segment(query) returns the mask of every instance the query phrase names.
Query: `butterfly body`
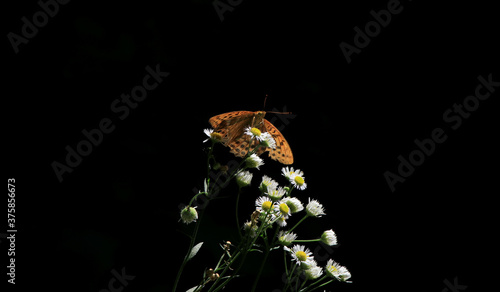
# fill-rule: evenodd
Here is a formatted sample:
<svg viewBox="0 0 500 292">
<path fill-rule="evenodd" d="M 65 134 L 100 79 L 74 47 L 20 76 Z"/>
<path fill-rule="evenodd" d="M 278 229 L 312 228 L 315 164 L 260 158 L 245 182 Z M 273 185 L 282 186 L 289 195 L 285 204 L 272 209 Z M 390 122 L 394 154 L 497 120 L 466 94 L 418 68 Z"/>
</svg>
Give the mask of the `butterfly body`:
<svg viewBox="0 0 500 292">
<path fill-rule="evenodd" d="M 234 111 L 215 116 L 209 119 L 209 122 L 216 132 L 222 135 L 222 144 L 231 148 L 230 152 L 239 157 L 243 157 L 257 146 L 257 141 L 244 133 L 245 129 L 249 127 L 253 127 L 258 129 L 262 132 L 269 132 L 276 142 L 276 148 L 259 148 L 257 152 L 259 155 L 266 151 L 269 151 L 269 156 L 273 159 L 285 164 L 293 164 L 293 155 L 290 147 L 288 143 L 281 133 L 274 125 L 264 118 L 266 112 L 262 111 L 253 112 L 249 111 Z"/>
</svg>

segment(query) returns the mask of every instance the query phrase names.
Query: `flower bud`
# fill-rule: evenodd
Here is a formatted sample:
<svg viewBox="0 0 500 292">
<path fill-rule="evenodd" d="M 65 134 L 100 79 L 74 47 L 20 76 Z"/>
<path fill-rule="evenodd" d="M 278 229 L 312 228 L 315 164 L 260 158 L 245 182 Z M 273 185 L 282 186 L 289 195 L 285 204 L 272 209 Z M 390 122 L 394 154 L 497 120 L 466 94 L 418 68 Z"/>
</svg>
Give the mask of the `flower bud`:
<svg viewBox="0 0 500 292">
<path fill-rule="evenodd" d="M 181 210 L 181 214 L 180 214 L 182 222 L 188 224 L 189 224 L 196 221 L 198 218 L 198 214 L 195 208 L 197 207 L 185 207 L 185 208 Z"/>
</svg>

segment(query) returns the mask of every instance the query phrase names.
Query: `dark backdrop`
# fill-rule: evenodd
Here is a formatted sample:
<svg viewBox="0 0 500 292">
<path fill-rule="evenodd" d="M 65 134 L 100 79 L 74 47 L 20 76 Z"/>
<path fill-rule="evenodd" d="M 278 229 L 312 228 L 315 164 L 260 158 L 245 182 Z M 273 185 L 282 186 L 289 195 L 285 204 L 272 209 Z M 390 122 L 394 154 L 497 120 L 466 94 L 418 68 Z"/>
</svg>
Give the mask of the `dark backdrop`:
<svg viewBox="0 0 500 292">
<path fill-rule="evenodd" d="M 432 1 L 402 1 L 388 23 L 347 60 L 339 45 L 343 42 L 353 46 L 357 27 L 363 30 L 374 17 L 369 11 L 387 10 L 394 1 L 337 1 L 328 4 L 320 1 L 233 1 L 233 10 L 224 12 L 222 22 L 211 1 L 132 1 L 128 2 L 74 1 L 59 5 L 59 11 L 15 52 L 8 38 L 9 31 L 22 36 L 23 17 L 30 19 L 41 9 L 36 1 L 22 1 L 3 9 L 4 61 L 4 150 L 6 178 L 16 178 L 16 289 L 32 285 L 53 291 L 97 291 L 106 288 L 114 270 L 136 276 L 123 291 L 170 291 L 189 240 L 182 232 L 190 230 L 178 222 L 179 204 L 188 202 L 195 188 L 203 188 L 204 158 L 203 131 L 211 116 L 234 110 L 263 110 L 264 95 L 268 94 L 265 111 L 292 111 L 292 115 L 266 115 L 282 131 L 293 149 L 296 167 L 304 170 L 309 189 L 299 194 L 300 199 L 315 198 L 325 205 L 328 214 L 297 231 L 312 236 L 332 227 L 338 234 L 340 247 L 318 253 L 334 258 L 351 271 L 353 284 L 334 283 L 326 291 L 445 291 L 447 281 L 467 286 L 466 291 L 483 291 L 494 284 L 494 199 L 498 194 L 498 88 L 454 130 L 442 119 L 445 112 L 474 93 L 480 76 L 500 82 L 497 37 L 499 24 L 494 7 L 488 1 L 438 4 Z M 235 186 L 229 185 L 226 195 L 231 198 L 211 202 L 199 237 L 206 245 L 187 269 L 178 291 L 184 291 L 196 284 L 204 268 L 215 265 L 219 242 L 234 239 L 233 212 Z M 74 149 L 85 137 L 81 131 L 96 129 L 103 118 L 110 118 L 115 127 L 76 167 L 59 181 L 51 165 L 56 161 L 64 163 L 67 144 Z M 435 128 L 442 128 L 447 138 L 392 192 L 384 175 L 385 171 L 398 175 L 399 155 L 406 159 L 417 147 L 414 140 L 430 139 Z M 171 73 L 122 120 L 109 108 L 113 102 L 143 82 L 147 66 Z M 282 259 L 272 257 L 260 290 L 269 291 L 281 288 Z M 258 266 L 258 257 L 245 268 L 247 276 L 233 281 L 225 291 L 248 291 Z M 256 185 L 264 172 L 280 180 L 280 164 L 266 159 L 266 165 L 254 177 Z M 2 284 L 8 280 L 6 273 L 8 242 L 2 237 Z M 256 193 L 248 191 L 241 204 L 251 209 Z"/>
</svg>

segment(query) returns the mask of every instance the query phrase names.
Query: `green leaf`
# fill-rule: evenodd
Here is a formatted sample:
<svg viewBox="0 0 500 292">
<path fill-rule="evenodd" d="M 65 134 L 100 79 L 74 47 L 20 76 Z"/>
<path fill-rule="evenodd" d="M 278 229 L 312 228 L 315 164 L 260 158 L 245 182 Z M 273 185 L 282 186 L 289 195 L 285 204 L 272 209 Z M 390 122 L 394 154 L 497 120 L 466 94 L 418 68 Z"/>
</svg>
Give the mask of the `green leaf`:
<svg viewBox="0 0 500 292">
<path fill-rule="evenodd" d="M 196 287 L 193 287 L 186 291 L 187 292 L 192 292 L 199 288 L 199 286 L 194 286 Z"/>
<path fill-rule="evenodd" d="M 190 260 L 196 255 L 203 244 L 203 242 L 201 242 L 199 243 L 193 247 L 189 255 L 187 260 L 189 261 Z"/>
</svg>

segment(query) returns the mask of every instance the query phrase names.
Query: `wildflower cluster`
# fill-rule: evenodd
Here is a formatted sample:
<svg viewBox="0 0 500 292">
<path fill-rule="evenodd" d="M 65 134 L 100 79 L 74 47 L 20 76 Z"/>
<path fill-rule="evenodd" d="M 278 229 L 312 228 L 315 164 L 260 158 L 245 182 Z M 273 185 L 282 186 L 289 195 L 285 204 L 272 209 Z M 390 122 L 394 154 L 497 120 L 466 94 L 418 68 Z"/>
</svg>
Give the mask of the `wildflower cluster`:
<svg viewBox="0 0 500 292">
<path fill-rule="evenodd" d="M 318 288 L 335 280 L 347 282 L 351 276 L 348 270 L 331 259 L 323 266 L 319 266 L 311 252 L 306 246 L 298 243 L 321 242 L 330 246 L 337 245 L 337 236 L 333 230 L 327 230 L 317 239 L 300 240 L 293 230 L 308 218 L 326 215 L 324 206 L 317 200 L 309 198 L 307 204 L 303 203 L 298 197 L 292 196 L 293 189 L 304 191 L 307 187 L 303 170 L 283 166 L 282 173 L 287 182 L 287 186 L 281 186 L 274 180 L 267 175 L 263 175 L 259 188 L 261 195 L 255 202 L 256 208 L 260 215 L 258 220 L 264 227 L 261 232 L 261 236 L 269 250 L 264 250 L 265 253 L 281 245 L 285 253 L 285 257 L 290 257 L 291 267 L 285 266 L 287 280 L 283 291 L 291 290 L 298 291 L 307 291 Z M 306 213 L 295 225 L 287 230 L 288 221 L 292 220 L 292 215 Z M 265 230 L 270 227 L 275 223 L 277 234 L 275 238 L 267 238 Z M 249 236 L 254 237 L 260 235 L 254 231 L 259 230 L 258 226 L 253 226 L 254 230 L 247 229 L 251 225 L 248 221 L 245 225 L 245 231 L 250 232 Z"/>
<path fill-rule="evenodd" d="M 253 127 L 247 127 L 243 134 L 248 136 L 251 145 L 257 145 L 252 149 L 248 149 L 247 155 L 233 168 L 225 167 L 216 160 L 213 154 L 213 147 L 222 142 L 225 137 L 211 129 L 203 130 L 208 137 L 204 142 L 212 142 L 208 149 L 207 176 L 204 182 L 204 189 L 193 197 L 187 206 L 182 209 L 180 214 L 181 220 L 184 224 L 196 223 L 187 254 L 179 270 L 173 289 L 175 292 L 184 267 L 196 254 L 203 243 L 194 244 L 204 210 L 199 215 L 193 203 L 202 195 L 207 200 L 214 199 L 215 187 L 224 188 L 234 179 L 238 189 L 236 197 L 235 220 L 239 235 L 239 241 L 235 243 L 226 242 L 220 245 L 222 250 L 219 261 L 211 267 L 208 263 L 201 276 L 201 280 L 187 292 L 212 291 L 219 291 L 226 287 L 228 283 L 239 275 L 240 268 L 244 265 L 248 255 L 255 253 L 264 255 L 251 291 L 257 291 L 258 283 L 270 252 L 282 250 L 285 262 L 286 281 L 282 291 L 313 291 L 334 281 L 349 282 L 351 275 L 347 269 L 331 259 L 321 265 L 314 259 L 314 255 L 305 244 L 313 242 L 321 242 L 330 246 L 337 245 L 337 236 L 332 229 L 327 230 L 315 239 L 301 239 L 294 230 L 310 218 L 316 218 L 326 215 L 324 206 L 317 200 L 309 197 L 306 202 L 299 194 L 308 188 L 303 171 L 290 166 L 281 168 L 282 179 L 285 183 L 281 185 L 274 179 L 267 175 L 263 174 L 257 187 L 259 194 L 254 200 L 255 208 L 244 223 L 240 224 L 238 211 L 240 198 L 243 191 L 252 185 L 255 176 L 260 166 L 264 165 L 264 161 L 257 153 L 259 148 L 276 148 L 276 142 L 270 134 Z"/>
</svg>

